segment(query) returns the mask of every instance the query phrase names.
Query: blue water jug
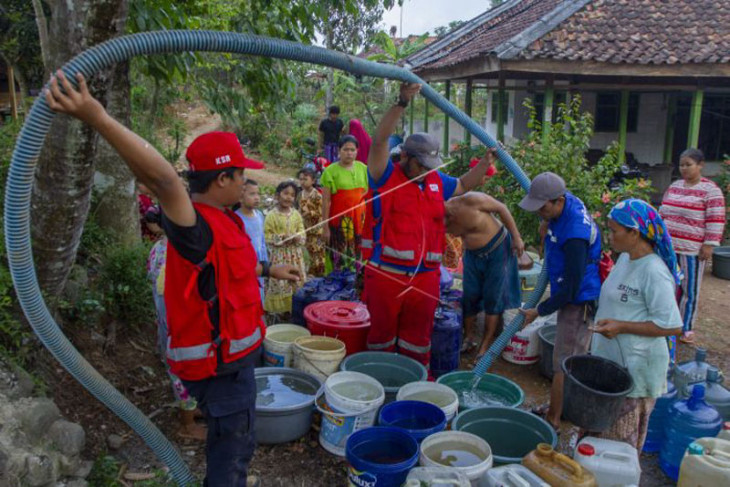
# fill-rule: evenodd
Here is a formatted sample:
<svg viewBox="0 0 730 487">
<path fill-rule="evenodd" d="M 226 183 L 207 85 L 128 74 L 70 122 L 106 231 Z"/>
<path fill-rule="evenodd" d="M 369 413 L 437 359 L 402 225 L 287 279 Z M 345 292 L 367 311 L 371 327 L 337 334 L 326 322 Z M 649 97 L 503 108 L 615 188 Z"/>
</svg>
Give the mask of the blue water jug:
<svg viewBox="0 0 730 487">
<path fill-rule="evenodd" d="M 683 362 L 679 364 L 680 371 L 687 375 L 689 384 L 704 382 L 706 378 L 707 370 L 710 365 L 706 362 L 707 350 L 703 348 L 697 348 L 694 360 Z"/>
<path fill-rule="evenodd" d="M 730 391 L 721 385 L 723 378 L 720 374 L 717 368 L 711 366 L 707 370 L 706 383 L 705 400 L 708 404 L 717 409 L 724 421 L 730 421 Z"/>
<path fill-rule="evenodd" d="M 660 451 L 664 440 L 664 432 L 666 425 L 667 418 L 670 406 L 678 398 L 677 390 L 672 382 L 668 382 L 668 392 L 658 398 L 656 402 L 648 423 L 646 439 L 642 450 L 643 452 L 652 453 Z"/>
<path fill-rule="evenodd" d="M 688 399 L 677 401 L 670 406 L 663 444 L 660 452 L 659 463 L 663 472 L 676 482 L 678 478 L 680 465 L 685 452 L 690 443 L 696 439 L 704 437 L 716 437 L 722 427 L 722 419 L 719 412 L 713 407 L 707 404 L 704 399 L 705 391 L 704 385 L 698 384 L 693 387 L 691 395 Z"/>
<path fill-rule="evenodd" d="M 453 275 L 449 272 L 447 268 L 442 265 L 440 267 L 440 290 L 441 294 L 450 290 L 453 284 L 454 280 Z"/>
<path fill-rule="evenodd" d="M 441 294 L 441 300 L 448 304 L 448 306 L 454 309 L 461 309 L 461 302 L 463 294 L 462 290 L 455 289 L 451 289 Z"/>
<path fill-rule="evenodd" d="M 460 351 L 462 335 L 461 316 L 461 312 L 448 307 L 442 307 L 437 308 L 434 318 L 434 326 L 431 338 L 431 353 L 430 366 L 431 372 L 436 378 L 459 368 Z"/>
<path fill-rule="evenodd" d="M 303 314 L 305 308 L 314 301 L 314 297 L 318 291 L 318 279 L 314 279 L 309 281 L 301 288 L 294 293 L 292 300 L 292 313 L 291 322 L 302 326 L 306 325 Z"/>
</svg>

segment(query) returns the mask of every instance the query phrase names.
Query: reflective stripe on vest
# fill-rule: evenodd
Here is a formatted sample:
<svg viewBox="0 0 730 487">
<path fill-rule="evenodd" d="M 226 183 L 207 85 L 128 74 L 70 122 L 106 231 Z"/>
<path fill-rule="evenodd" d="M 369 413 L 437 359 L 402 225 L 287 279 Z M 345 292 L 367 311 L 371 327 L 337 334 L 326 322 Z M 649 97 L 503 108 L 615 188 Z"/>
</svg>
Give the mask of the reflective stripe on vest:
<svg viewBox="0 0 730 487">
<path fill-rule="evenodd" d="M 406 341 L 402 339 L 398 339 L 398 346 L 403 349 L 415 353 L 421 354 L 425 354 L 429 352 L 431 348 L 431 345 L 421 346 L 415 345 Z"/>
<path fill-rule="evenodd" d="M 207 358 L 217 348 L 213 342 L 209 342 L 195 346 L 185 347 L 178 347 L 174 348 L 170 346 L 171 340 L 168 336 L 167 357 L 173 361 L 178 362 L 199 360 Z M 255 331 L 249 336 L 244 338 L 229 341 L 229 353 L 234 354 L 238 353 L 250 347 L 261 339 L 261 329 L 257 327 Z"/>
<path fill-rule="evenodd" d="M 369 343 L 367 344 L 367 348 L 373 350 L 379 350 L 386 349 L 395 345 L 396 341 L 396 338 L 393 338 L 393 339 L 387 342 L 383 343 Z"/>
<path fill-rule="evenodd" d="M 361 248 L 372 249 L 373 247 L 373 240 L 369 239 L 362 239 L 361 242 Z"/>
<path fill-rule="evenodd" d="M 171 348 L 170 345 L 171 340 L 168 336 L 167 357 L 171 360 L 176 362 L 200 360 L 208 357 L 214 350 L 214 344 L 210 342 L 194 346 Z"/>
<path fill-rule="evenodd" d="M 261 334 L 260 327 L 257 327 L 253 333 L 247 337 L 239 339 L 234 340 L 230 340 L 229 345 L 229 353 L 234 354 L 238 353 L 250 347 L 255 343 L 261 339 Z"/>
<path fill-rule="evenodd" d="M 414 250 L 397 250 L 392 248 L 388 246 L 384 246 L 382 251 L 383 255 L 384 255 L 398 259 L 405 260 L 414 260 Z"/>
<path fill-rule="evenodd" d="M 434 262 L 442 262 L 443 258 L 443 254 L 439 253 L 427 252 L 426 256 L 426 260 Z"/>
</svg>

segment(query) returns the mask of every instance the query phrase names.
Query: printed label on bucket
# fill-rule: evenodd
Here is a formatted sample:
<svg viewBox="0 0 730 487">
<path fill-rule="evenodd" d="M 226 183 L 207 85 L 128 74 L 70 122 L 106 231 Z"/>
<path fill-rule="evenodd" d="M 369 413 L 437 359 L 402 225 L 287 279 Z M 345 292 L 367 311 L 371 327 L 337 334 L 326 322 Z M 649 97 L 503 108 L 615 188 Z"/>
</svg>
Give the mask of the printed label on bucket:
<svg viewBox="0 0 730 487">
<path fill-rule="evenodd" d="M 263 358 L 266 365 L 274 367 L 283 367 L 286 365 L 284 364 L 285 356 L 284 355 L 276 354 L 266 350 L 264 350 Z"/>
<path fill-rule="evenodd" d="M 377 484 L 377 475 L 364 471 L 360 471 L 356 470 L 351 466 L 349 466 L 348 471 L 348 487 L 375 487 Z"/>
</svg>

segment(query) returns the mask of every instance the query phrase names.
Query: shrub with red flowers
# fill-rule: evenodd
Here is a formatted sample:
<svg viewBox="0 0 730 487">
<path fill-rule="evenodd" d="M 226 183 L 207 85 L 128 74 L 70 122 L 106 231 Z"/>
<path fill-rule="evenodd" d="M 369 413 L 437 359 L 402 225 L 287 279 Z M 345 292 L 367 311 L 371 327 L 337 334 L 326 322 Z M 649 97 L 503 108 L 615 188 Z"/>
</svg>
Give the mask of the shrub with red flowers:
<svg viewBox="0 0 730 487">
<path fill-rule="evenodd" d="M 574 96 L 569 104 L 558 104 L 555 122 L 550 123 L 549 133 L 543 138 L 543 122 L 538 119 L 535 108 L 529 99 L 524 103 L 530 114 L 528 125 L 530 132 L 526 138 L 513 144 L 508 150 L 529 177 L 533 178 L 543 172 L 550 171 L 560 175 L 566 182 L 568 190 L 583 200 L 601 228 L 604 242 L 604 248 L 608 248 L 606 215 L 617 202 L 630 197 L 640 198 L 648 201 L 652 190 L 649 180 L 629 180 L 615 190 L 611 190 L 608 184 L 612 177 L 620 168 L 617 143 L 613 143 L 606 149 L 605 154 L 596 164 L 590 164 L 586 157 L 593 131 L 593 118 L 591 114 L 580 111 L 581 101 L 580 96 Z M 497 171 L 481 189 L 506 204 L 513 215 L 526 244 L 537 247 L 539 243 L 538 230 L 538 217 L 519 208 L 518 204 L 525 193 L 511 173 L 505 169 L 501 163 L 497 163 Z M 472 157 L 481 157 L 484 153 L 484 146 L 457 145 L 452 152 L 447 171 L 453 175 L 460 175 L 468 171 Z"/>
</svg>

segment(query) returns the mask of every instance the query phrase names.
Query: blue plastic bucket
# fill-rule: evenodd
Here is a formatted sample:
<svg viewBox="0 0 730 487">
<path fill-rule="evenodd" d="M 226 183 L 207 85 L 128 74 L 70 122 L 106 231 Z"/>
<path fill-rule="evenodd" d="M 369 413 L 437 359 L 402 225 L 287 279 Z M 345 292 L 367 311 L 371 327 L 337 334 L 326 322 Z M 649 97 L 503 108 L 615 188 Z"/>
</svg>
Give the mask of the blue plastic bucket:
<svg viewBox="0 0 730 487">
<path fill-rule="evenodd" d="M 348 438 L 346 446 L 346 457 L 349 464 L 348 469 L 348 486 L 363 487 L 400 487 L 406 480 L 408 473 L 418 462 L 419 446 L 415 439 L 403 429 L 394 427 L 373 427 L 355 432 Z"/>
<path fill-rule="evenodd" d="M 378 420 L 379 426 L 387 426 L 403 428 L 419 443 L 425 438 L 430 435 L 444 430 L 446 426 L 446 417 L 442 409 L 435 405 L 423 401 L 407 400 L 391 402 L 381 408 Z"/>
</svg>

